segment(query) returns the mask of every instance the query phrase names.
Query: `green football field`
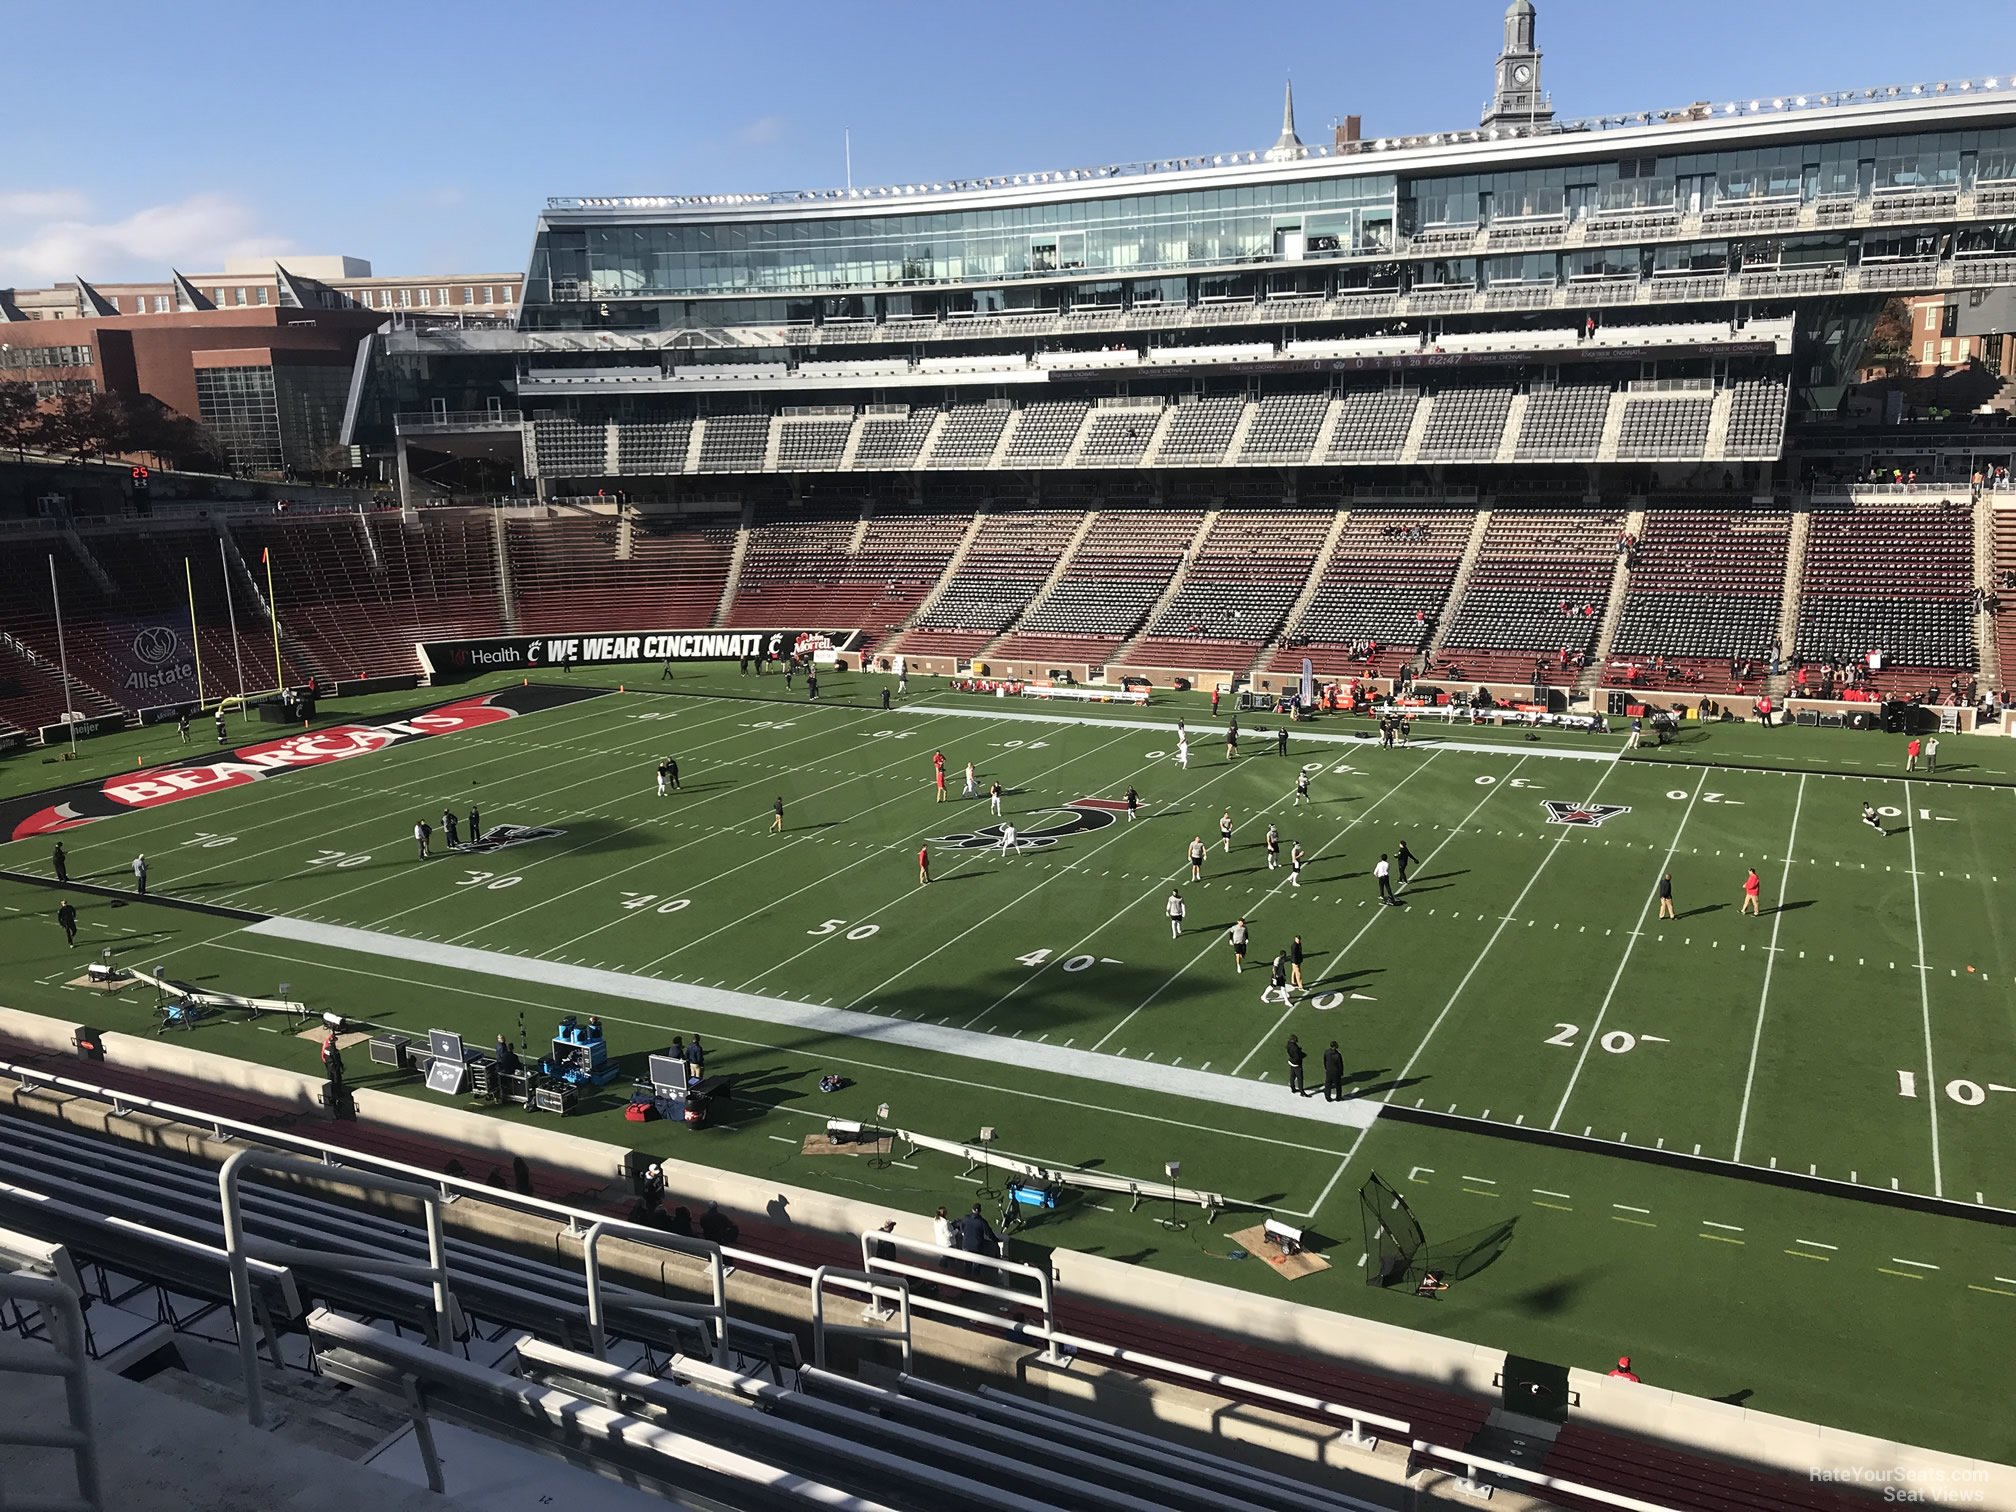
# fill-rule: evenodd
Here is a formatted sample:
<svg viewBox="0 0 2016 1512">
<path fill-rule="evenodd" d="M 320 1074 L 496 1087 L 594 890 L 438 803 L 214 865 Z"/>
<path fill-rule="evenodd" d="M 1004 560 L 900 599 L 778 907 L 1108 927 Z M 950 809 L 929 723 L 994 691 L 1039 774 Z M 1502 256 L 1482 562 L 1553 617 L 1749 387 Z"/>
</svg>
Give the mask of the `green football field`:
<svg viewBox="0 0 2016 1512">
<path fill-rule="evenodd" d="M 1287 757 L 1273 754 L 1274 719 L 1248 717 L 1235 761 L 1201 703 L 1078 709 L 914 691 L 906 707 L 878 710 L 879 681 L 829 677 L 822 705 L 730 677 L 683 677 L 677 696 L 613 692 L 69 830 L 71 876 L 123 887 L 134 852 L 149 854 L 152 892 L 263 916 L 255 921 L 80 894 L 79 951 L 66 951 L 46 886 L 0 881 L 10 1003 L 125 1030 L 151 1029 L 149 1002 L 64 987 L 87 949 L 243 994 L 277 988 L 370 1023 L 547 1042 L 560 1015 L 600 1013 L 628 1072 L 677 1033 L 705 1035 L 712 1069 L 738 1077 L 734 1116 L 708 1131 L 621 1122 L 627 1074 L 569 1127 L 684 1158 L 922 1210 L 972 1200 L 963 1161 L 925 1152 L 885 1168 L 799 1155 L 801 1137 L 842 1116 L 962 1141 L 994 1125 L 1002 1153 L 1151 1179 L 1179 1159 L 1185 1184 L 1225 1193 L 1235 1210 L 1173 1234 L 1122 1201 L 1082 1195 L 1019 1233 L 1017 1244 L 1067 1246 L 1588 1367 L 1628 1350 L 1657 1384 L 1998 1459 L 2016 1458 L 2004 1387 L 2016 1326 L 2016 1235 L 1988 1210 L 2016 1208 L 2016 868 L 2006 844 L 2016 806 L 1995 742 L 1947 740 L 1947 773 L 1907 776 L 1900 741 L 1828 731 L 1757 732 L 1626 757 L 1617 738 L 1453 728 L 1382 750 L 1355 721 L 1294 728 Z M 1374 1169 L 1408 1198 L 1454 1288 L 1437 1304 L 1364 1285 L 1358 1187 Z M 1226 1238 L 1267 1211 L 1320 1237 L 1333 1270 L 1288 1284 Z M 193 1030 L 193 1044 L 311 1071 L 314 1043 L 223 1016 Z M 476 804 L 485 824 L 551 832 L 481 854 L 440 854 L 442 808 Z M 1341 1047 L 1348 1097 L 1291 1096 L 1283 1045 L 1292 1031 L 1309 1050 L 1312 1093 L 1323 1046 Z M 1269 958 L 1299 933 L 1307 988 L 1287 1006 L 1263 999 Z M 1417 858 L 1395 908 L 1380 904 L 1370 869 L 1404 840 Z M 959 796 L 968 760 L 1023 842 L 1004 853 L 985 802 Z M 0 846 L 0 868 L 46 877 L 47 837 Z M 659 799 L 651 769 L 666 754 L 680 761 L 682 789 Z M 1242 975 L 1225 934 L 1243 916 L 1254 941 Z M 1738 1174 L 1729 1162 L 1813 1179 L 1796 1188 Z M 934 802 L 930 755 L 948 757 L 950 801 Z M 1657 918 L 1656 881 L 1671 872 L 1678 918 Z M 1947 1200 L 1929 1212 L 1874 1199 L 1894 1192 Z M 1178 715 L 1193 731 L 1190 768 L 1173 760 Z M 1750 866 L 1762 877 L 1760 915 L 1740 910 Z M 434 824 L 437 855 L 417 858 L 412 824 Z M 1190 839 L 1209 843 L 1202 882 L 1189 880 Z M 1188 910 L 1172 939 L 1164 902 L 1179 887 Z M 1269 869 L 1262 841 L 1278 825 L 1283 866 Z M 1286 862 L 1295 842 L 1309 856 L 1297 887 Z M 1107 806 L 1134 786 L 1140 818 Z"/>
</svg>

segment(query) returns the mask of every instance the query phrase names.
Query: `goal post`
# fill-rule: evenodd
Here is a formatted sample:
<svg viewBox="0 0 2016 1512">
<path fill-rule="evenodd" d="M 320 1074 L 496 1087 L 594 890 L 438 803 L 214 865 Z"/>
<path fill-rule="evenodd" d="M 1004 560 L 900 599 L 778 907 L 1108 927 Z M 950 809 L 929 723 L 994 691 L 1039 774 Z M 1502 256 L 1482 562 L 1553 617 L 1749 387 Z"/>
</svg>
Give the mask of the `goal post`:
<svg viewBox="0 0 2016 1512">
<path fill-rule="evenodd" d="M 1408 1279 L 1424 1247 L 1426 1238 L 1417 1218 L 1402 1196 L 1373 1171 L 1358 1191 L 1364 1241 L 1366 1284 L 1387 1287 Z"/>
</svg>

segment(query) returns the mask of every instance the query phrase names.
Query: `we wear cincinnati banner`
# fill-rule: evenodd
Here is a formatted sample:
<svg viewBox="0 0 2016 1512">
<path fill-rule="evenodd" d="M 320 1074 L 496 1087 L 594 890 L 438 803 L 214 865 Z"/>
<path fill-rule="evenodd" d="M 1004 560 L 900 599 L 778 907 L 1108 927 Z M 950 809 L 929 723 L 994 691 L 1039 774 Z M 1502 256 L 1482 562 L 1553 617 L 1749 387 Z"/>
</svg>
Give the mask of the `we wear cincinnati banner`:
<svg viewBox="0 0 2016 1512">
<path fill-rule="evenodd" d="M 787 655 L 803 643 L 815 643 L 822 648 L 846 649 L 853 632 L 817 632 L 798 630 L 702 630 L 631 632 L 586 635 L 506 636 L 419 643 L 417 650 L 432 675 L 464 675 L 495 671 L 527 671 L 631 663 L 766 660 Z"/>
<path fill-rule="evenodd" d="M 197 760 L 154 767 L 0 803 L 0 833 L 14 839 L 50 834 L 102 819 L 271 778 L 291 771 L 354 758 L 419 739 L 462 732 L 603 694 L 600 689 L 534 686 L 507 688 L 416 712 L 324 727 L 222 751 Z"/>
</svg>

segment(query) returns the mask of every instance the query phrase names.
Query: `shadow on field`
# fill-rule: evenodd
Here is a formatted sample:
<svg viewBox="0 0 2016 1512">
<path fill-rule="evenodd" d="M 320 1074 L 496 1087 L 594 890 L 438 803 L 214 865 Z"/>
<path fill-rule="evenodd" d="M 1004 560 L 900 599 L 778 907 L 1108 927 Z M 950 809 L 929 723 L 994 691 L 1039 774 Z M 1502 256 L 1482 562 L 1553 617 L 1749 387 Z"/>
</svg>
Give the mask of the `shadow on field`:
<svg viewBox="0 0 2016 1512">
<path fill-rule="evenodd" d="M 1809 899 L 1805 900 L 1792 900 L 1781 903 L 1767 912 L 1774 914 L 1806 909 L 1814 906 L 1815 900 Z"/>
<path fill-rule="evenodd" d="M 1497 1261 L 1511 1245 L 1518 1218 L 1514 1217 L 1489 1227 L 1427 1246 L 1420 1260 L 1427 1268 L 1437 1271 L 1448 1281 L 1466 1280 L 1479 1274 Z"/>
<path fill-rule="evenodd" d="M 1386 1094 L 1423 1083 L 1429 1078 L 1423 1076 L 1393 1078 L 1387 1081 L 1368 1081 L 1361 1085 L 1346 1086 L 1347 1096 L 1351 1098 L 1365 1098 Z M 1354 1083 L 1368 1077 L 1377 1077 L 1387 1075 L 1391 1068 L 1376 1068 L 1346 1073 L 1346 1083 Z"/>
</svg>

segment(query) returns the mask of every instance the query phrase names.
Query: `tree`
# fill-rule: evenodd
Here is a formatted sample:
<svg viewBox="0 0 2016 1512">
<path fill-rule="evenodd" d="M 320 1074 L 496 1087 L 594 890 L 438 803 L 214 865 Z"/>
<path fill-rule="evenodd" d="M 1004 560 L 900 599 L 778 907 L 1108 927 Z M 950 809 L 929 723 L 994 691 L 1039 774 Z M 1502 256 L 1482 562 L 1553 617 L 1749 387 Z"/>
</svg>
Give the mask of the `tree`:
<svg viewBox="0 0 2016 1512">
<path fill-rule="evenodd" d="M 1861 355 L 1861 370 L 1868 376 L 1897 377 L 1910 368 L 1910 348 L 1912 324 L 1910 307 L 1900 298 L 1891 298 L 1878 311 Z"/>
<path fill-rule="evenodd" d="M 79 391 L 61 393 L 42 410 L 36 440 L 46 449 L 70 454 L 71 460 L 81 463 L 99 455 L 127 451 L 133 427 L 129 408 L 121 396 L 110 392 Z"/>
<path fill-rule="evenodd" d="M 0 381 L 0 448 L 11 448 L 17 451 L 17 461 L 25 461 L 25 449 L 37 439 L 41 425 L 38 400 L 32 385 L 24 381 Z"/>
</svg>

